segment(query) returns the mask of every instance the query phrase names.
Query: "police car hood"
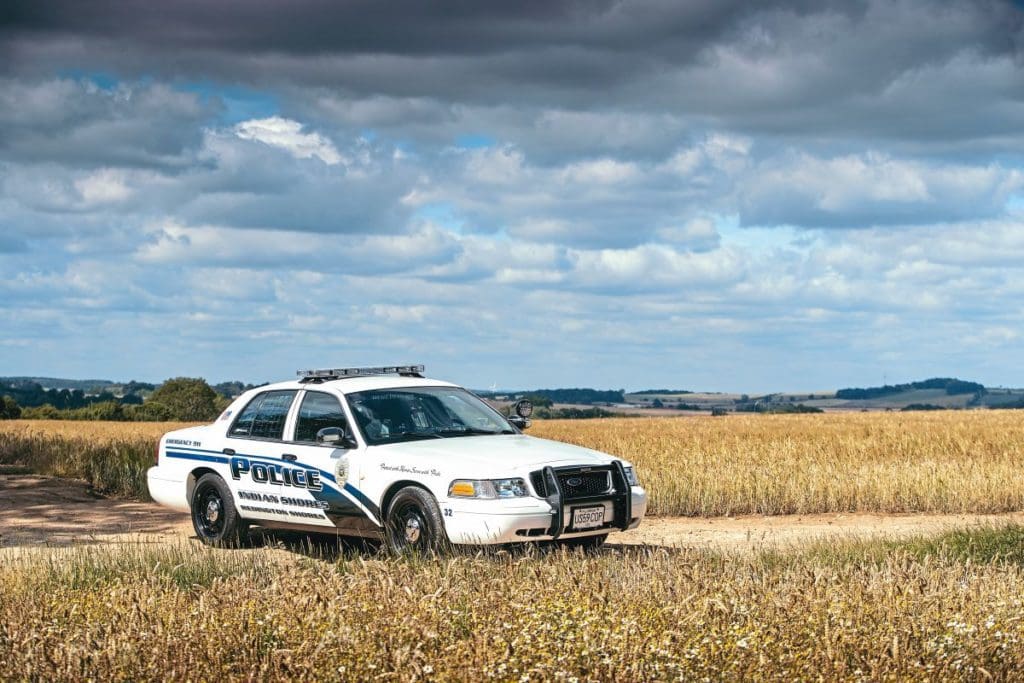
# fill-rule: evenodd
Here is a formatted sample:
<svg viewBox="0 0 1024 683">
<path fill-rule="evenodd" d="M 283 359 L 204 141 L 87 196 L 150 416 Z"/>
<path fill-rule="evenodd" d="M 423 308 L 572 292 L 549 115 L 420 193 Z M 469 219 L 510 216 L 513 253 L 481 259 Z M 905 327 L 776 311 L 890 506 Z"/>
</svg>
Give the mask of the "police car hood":
<svg viewBox="0 0 1024 683">
<path fill-rule="evenodd" d="M 601 452 L 565 443 L 521 435 L 502 435 L 488 436 L 476 435 L 406 442 L 378 447 L 382 456 L 393 455 L 404 459 L 413 457 L 431 466 L 464 472 L 457 476 L 487 478 L 500 476 L 505 472 L 519 472 L 532 470 L 547 465 L 557 466 L 570 465 L 601 465 L 610 463 L 617 458 Z"/>
</svg>

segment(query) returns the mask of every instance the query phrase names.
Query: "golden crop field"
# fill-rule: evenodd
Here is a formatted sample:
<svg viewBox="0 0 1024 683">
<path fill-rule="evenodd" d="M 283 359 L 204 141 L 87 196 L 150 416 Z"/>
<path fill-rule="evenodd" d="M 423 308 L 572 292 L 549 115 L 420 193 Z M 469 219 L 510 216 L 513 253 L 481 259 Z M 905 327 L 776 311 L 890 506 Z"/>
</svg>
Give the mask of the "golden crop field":
<svg viewBox="0 0 1024 683">
<path fill-rule="evenodd" d="M 1009 527 L 904 544 L 836 545 L 751 557 L 728 557 L 705 551 L 639 548 L 606 551 L 598 556 L 564 553 L 517 556 L 506 553 L 438 558 L 379 559 L 371 555 L 318 556 L 270 549 L 214 551 L 195 544 L 61 549 L 0 555 L 0 658 L 4 680 L 295 680 L 383 681 L 900 680 L 1013 680 L 1024 667 L 1024 576 L 1020 567 L 1024 529 Z"/>
<path fill-rule="evenodd" d="M 777 514 L 846 511 L 998 512 L 1024 509 L 1024 412 L 987 410 L 902 413 L 846 413 L 787 415 L 732 415 L 725 417 L 604 419 L 589 421 L 540 421 L 530 433 L 595 448 L 632 460 L 651 495 L 651 513 L 669 515 Z"/>
<path fill-rule="evenodd" d="M 35 473 L 86 480 L 97 492 L 114 496 L 147 499 L 145 471 L 153 464 L 157 440 L 164 432 L 184 426 L 178 423 L 154 423 L 24 420 L 0 421 L 0 466 L 22 466 Z"/>
<path fill-rule="evenodd" d="M 504 680 L 1014 680 L 1024 667 L 1024 527 L 986 527 L 897 542 L 835 540 L 739 556 L 698 549 L 619 546 L 594 556 L 557 552 L 456 554 L 437 558 L 388 558 L 374 553 L 303 545 L 216 551 L 188 541 L 95 547 L 0 549 L 0 678 L 7 680 Z M 833 414 L 538 422 L 530 433 L 605 450 L 633 460 L 652 497 L 652 510 L 660 515 L 857 510 L 997 511 L 1024 509 L 1024 412 L 976 411 L 902 414 Z M 152 461 L 155 438 L 176 424 L 0 422 L 0 463 L 84 479 L 111 495 L 144 496 L 144 470 Z"/>
<path fill-rule="evenodd" d="M 529 434 L 595 448 L 632 460 L 651 495 L 651 515 L 779 514 L 851 511 L 900 512 L 996 512 L 1024 510 L 1024 411 L 979 410 L 926 413 L 842 413 L 799 415 L 732 415 L 725 417 L 649 418 L 537 421 Z M 144 471 L 152 462 L 155 440 L 176 424 L 13 421 L 0 423 L 0 464 L 24 464 L 41 472 L 85 478 L 100 490 L 117 495 L 145 496 Z"/>
</svg>

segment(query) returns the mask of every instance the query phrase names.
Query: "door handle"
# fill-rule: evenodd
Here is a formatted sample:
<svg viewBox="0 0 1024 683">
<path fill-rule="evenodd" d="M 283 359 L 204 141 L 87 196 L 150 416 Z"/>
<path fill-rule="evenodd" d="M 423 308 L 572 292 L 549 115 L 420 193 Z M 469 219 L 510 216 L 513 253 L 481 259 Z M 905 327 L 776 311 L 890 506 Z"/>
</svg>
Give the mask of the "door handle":
<svg viewBox="0 0 1024 683">
<path fill-rule="evenodd" d="M 283 460 L 291 462 L 295 462 L 297 460 L 297 456 L 293 454 L 287 453 L 286 453 L 281 456 Z"/>
<path fill-rule="evenodd" d="M 232 456 L 236 453 L 235 449 L 229 448 L 225 448 L 221 451 L 226 455 Z"/>
</svg>

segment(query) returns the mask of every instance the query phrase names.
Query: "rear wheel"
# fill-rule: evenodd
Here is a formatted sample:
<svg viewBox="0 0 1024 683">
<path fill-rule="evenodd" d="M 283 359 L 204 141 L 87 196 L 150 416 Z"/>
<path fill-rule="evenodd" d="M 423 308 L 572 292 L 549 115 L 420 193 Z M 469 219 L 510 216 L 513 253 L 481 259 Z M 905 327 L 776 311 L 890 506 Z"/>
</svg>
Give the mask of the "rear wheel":
<svg viewBox="0 0 1024 683">
<path fill-rule="evenodd" d="M 607 539 L 608 534 L 597 535 L 558 540 L 557 543 L 562 547 L 569 549 L 579 549 L 584 552 L 588 553 L 598 551 L 604 544 Z"/>
<path fill-rule="evenodd" d="M 390 551 L 397 554 L 439 552 L 447 546 L 447 539 L 440 510 L 432 495 L 423 489 L 410 486 L 399 490 L 392 499 L 387 510 L 385 524 L 385 534 L 387 546 Z"/>
<path fill-rule="evenodd" d="M 205 544 L 218 547 L 236 547 L 242 545 L 248 535 L 248 525 L 240 518 L 229 489 L 221 477 L 212 473 L 207 473 L 199 479 L 193 491 L 191 502 L 191 516 L 196 534 Z"/>
</svg>

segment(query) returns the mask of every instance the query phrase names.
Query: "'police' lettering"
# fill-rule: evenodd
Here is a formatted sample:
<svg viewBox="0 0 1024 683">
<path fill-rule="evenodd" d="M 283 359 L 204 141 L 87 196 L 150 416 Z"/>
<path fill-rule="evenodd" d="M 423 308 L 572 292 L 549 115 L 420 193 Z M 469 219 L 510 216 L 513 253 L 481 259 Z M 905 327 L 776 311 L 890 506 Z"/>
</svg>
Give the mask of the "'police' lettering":
<svg viewBox="0 0 1024 683">
<path fill-rule="evenodd" d="M 255 463 L 251 467 L 250 473 L 253 480 L 260 483 L 264 483 L 268 481 L 268 474 L 267 467 L 259 463 Z"/>
<path fill-rule="evenodd" d="M 259 483 L 269 483 L 277 485 L 289 486 L 317 491 L 322 489 L 319 471 L 287 467 L 277 464 L 267 464 L 256 462 L 251 462 L 248 458 L 240 457 L 232 457 L 229 462 L 230 471 L 233 479 L 240 480 L 243 474 L 248 474 L 252 481 Z"/>
</svg>

